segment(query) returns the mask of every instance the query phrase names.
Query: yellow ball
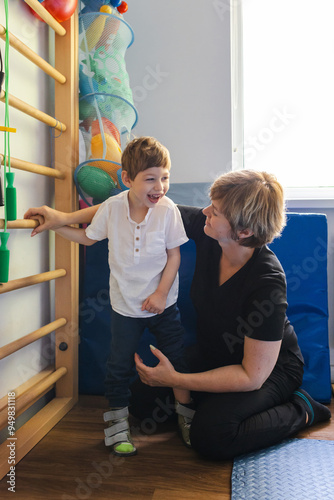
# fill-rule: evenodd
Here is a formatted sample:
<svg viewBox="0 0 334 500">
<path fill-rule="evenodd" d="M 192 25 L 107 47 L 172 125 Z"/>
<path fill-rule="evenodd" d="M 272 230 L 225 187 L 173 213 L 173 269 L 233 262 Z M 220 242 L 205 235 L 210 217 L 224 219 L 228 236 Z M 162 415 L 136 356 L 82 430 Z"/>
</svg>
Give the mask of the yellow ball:
<svg viewBox="0 0 334 500">
<path fill-rule="evenodd" d="M 112 9 L 111 6 L 107 5 L 102 5 L 100 8 L 100 12 L 102 12 L 110 14 L 112 13 Z"/>
<path fill-rule="evenodd" d="M 109 174 L 117 184 L 117 172 L 121 166 L 107 161 L 99 160 L 102 158 L 116 163 L 121 164 L 121 160 L 122 152 L 120 147 L 116 140 L 112 136 L 108 134 L 98 134 L 93 136 L 91 140 L 91 149 L 92 159 L 96 158 L 100 159 L 91 163 L 91 164 L 103 170 Z M 103 156 L 103 136 L 105 140 L 106 146 L 105 156 Z"/>
</svg>

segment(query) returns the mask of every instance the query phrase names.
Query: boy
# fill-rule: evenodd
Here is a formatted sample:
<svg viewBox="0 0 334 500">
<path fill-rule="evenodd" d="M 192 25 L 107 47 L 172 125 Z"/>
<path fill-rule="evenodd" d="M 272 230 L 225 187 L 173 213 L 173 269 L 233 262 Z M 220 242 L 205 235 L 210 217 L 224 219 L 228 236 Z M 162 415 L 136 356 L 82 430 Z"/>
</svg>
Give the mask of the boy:
<svg viewBox="0 0 334 500">
<path fill-rule="evenodd" d="M 183 331 L 176 302 L 178 293 L 178 270 L 180 262 L 179 246 L 187 241 L 180 214 L 175 204 L 165 196 L 169 188 L 170 157 L 167 149 L 152 137 L 141 137 L 129 142 L 122 155 L 122 182 L 128 189 L 102 203 L 86 230 L 67 226 L 56 229 L 57 233 L 70 240 L 86 245 L 108 238 L 110 277 L 110 298 L 112 306 L 112 330 L 111 353 L 107 364 L 106 383 L 106 395 L 111 409 L 104 413 L 104 421 L 109 424 L 105 432 L 105 444 L 112 447 L 113 453 L 119 456 L 128 456 L 136 454 L 136 449 L 132 441 L 128 421 L 128 407 L 131 394 L 129 387 L 134 370 L 134 356 L 141 336 L 146 326 L 156 336 L 159 348 L 170 358 L 176 369 L 185 371 L 183 359 Z M 191 402 L 189 391 L 175 390 L 176 408 L 179 415 L 179 425 L 183 436 L 189 432 L 189 421 L 179 413 Z"/>
</svg>

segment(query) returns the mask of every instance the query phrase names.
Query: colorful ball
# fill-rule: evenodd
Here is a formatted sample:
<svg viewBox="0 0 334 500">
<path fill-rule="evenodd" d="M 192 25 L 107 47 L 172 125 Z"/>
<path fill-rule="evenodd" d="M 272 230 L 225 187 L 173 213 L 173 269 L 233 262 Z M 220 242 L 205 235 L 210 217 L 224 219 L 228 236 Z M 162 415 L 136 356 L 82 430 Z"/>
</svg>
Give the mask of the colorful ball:
<svg viewBox="0 0 334 500">
<path fill-rule="evenodd" d="M 113 179 L 117 184 L 117 171 L 120 167 L 121 159 L 122 152 L 120 146 L 114 138 L 108 134 L 103 134 L 102 137 L 101 133 L 92 137 L 91 142 L 91 149 L 92 159 L 96 158 L 99 160 L 94 160 L 93 165 L 107 172 Z M 105 141 L 105 155 L 103 155 L 103 137 Z"/>
<path fill-rule="evenodd" d="M 60 23 L 70 18 L 73 14 L 77 6 L 78 0 L 38 0 L 48 12 Z M 36 14 L 34 10 L 30 8 L 31 12 L 33 13 L 35 17 L 42 21 L 42 20 L 38 14 Z"/>
<path fill-rule="evenodd" d="M 78 171 L 76 175 L 76 180 L 78 184 L 80 189 L 87 195 L 101 202 L 107 199 L 112 191 L 116 187 L 115 183 L 111 177 L 104 171 L 97 168 L 90 164 L 86 164 L 81 167 Z"/>
<path fill-rule="evenodd" d="M 99 10 L 104 13 L 112 14 L 112 8 L 108 5 L 102 5 Z"/>
<path fill-rule="evenodd" d="M 117 8 L 117 9 L 121 14 L 125 13 L 128 9 L 128 4 L 124 1 L 122 1 L 120 5 Z"/>
<path fill-rule="evenodd" d="M 111 121 L 104 117 L 101 118 L 103 133 L 108 134 L 114 137 L 114 138 L 120 146 L 121 144 L 120 134 L 117 128 Z M 98 119 L 92 122 L 91 134 L 94 136 L 100 133 L 101 133 L 100 123 Z"/>
</svg>

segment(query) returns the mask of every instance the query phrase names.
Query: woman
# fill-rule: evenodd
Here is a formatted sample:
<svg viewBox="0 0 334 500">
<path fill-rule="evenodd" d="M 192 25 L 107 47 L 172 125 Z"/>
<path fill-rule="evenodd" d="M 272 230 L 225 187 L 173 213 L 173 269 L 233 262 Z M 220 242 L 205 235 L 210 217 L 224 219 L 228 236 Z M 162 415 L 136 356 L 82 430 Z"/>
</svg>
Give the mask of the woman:
<svg viewBox="0 0 334 500">
<path fill-rule="evenodd" d="M 285 224 L 283 190 L 275 177 L 268 173 L 243 170 L 222 175 L 213 184 L 210 191 L 211 205 L 203 210 L 179 206 L 188 237 L 196 242 L 196 265 L 191 290 L 191 297 L 197 313 L 197 343 L 189 361 L 191 373 L 177 373 L 164 355 L 157 349 L 151 349 L 160 362 L 153 368 L 145 366 L 137 354 L 136 365 L 141 380 L 148 385 L 187 389 L 192 392 L 195 412 L 190 410 L 187 414 L 191 446 L 201 454 L 211 459 L 229 459 L 241 454 L 272 445 L 308 426 L 331 418 L 330 410 L 314 400 L 300 388 L 303 374 L 303 360 L 294 330 L 286 316 L 286 279 L 279 261 L 266 245 L 279 235 Z M 38 209 L 30 209 L 24 217 L 38 217 L 42 224 L 32 234 L 64 224 L 88 222 L 96 211 L 95 207 L 71 214 L 63 214 L 42 206 Z"/>
</svg>

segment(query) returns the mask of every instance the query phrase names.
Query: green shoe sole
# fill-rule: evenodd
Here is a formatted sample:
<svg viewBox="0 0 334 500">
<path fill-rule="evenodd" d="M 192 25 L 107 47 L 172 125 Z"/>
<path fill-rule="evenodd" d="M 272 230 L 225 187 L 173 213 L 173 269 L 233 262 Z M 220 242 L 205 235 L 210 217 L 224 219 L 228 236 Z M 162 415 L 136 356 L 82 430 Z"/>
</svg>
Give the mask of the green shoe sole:
<svg viewBox="0 0 334 500">
<path fill-rule="evenodd" d="M 121 456 L 125 457 L 132 456 L 137 454 L 137 449 L 130 443 L 120 443 L 120 444 L 113 447 L 112 453 L 117 456 Z"/>
</svg>

